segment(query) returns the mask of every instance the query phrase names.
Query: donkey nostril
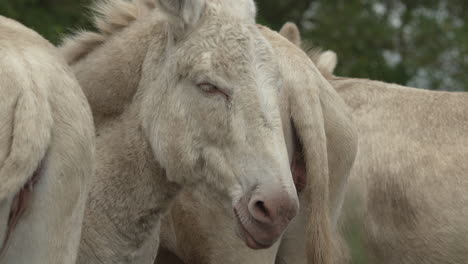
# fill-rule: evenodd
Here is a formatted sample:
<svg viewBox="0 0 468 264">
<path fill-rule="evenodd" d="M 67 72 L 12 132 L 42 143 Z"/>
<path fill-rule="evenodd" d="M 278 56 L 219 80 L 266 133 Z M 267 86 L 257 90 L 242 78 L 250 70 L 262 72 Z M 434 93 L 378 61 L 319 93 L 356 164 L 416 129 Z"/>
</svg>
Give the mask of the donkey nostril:
<svg viewBox="0 0 468 264">
<path fill-rule="evenodd" d="M 287 193 L 278 192 L 271 195 L 267 197 L 261 196 L 254 197 L 249 201 L 248 206 L 248 210 L 251 216 L 258 222 L 265 225 L 274 225 L 280 223 L 286 223 L 292 220 L 296 215 L 298 211 L 299 205 L 297 199 L 292 198 L 287 195 Z"/>
<path fill-rule="evenodd" d="M 263 201 L 258 201 L 255 203 L 255 207 L 265 216 L 263 217 L 269 217 L 269 212 L 265 205 Z"/>
</svg>

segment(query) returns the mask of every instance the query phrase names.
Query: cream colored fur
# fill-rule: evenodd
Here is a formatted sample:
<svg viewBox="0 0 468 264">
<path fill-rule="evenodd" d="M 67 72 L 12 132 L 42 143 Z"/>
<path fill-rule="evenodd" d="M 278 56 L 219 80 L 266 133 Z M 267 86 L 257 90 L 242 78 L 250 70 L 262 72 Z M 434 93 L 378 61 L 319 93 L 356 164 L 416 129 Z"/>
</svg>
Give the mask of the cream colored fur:
<svg viewBox="0 0 468 264">
<path fill-rule="evenodd" d="M 466 225 L 468 198 L 465 194 L 468 189 L 468 164 L 462 161 L 468 159 L 468 93 L 433 92 L 370 80 L 335 77 L 333 73 L 337 64 L 337 55 L 331 51 L 320 53 L 314 52 L 310 55 L 322 72 L 351 108 L 359 129 L 360 140 L 358 157 L 352 171 L 343 211 L 339 221 L 343 224 L 343 234 L 349 237 L 349 228 L 357 228 L 351 223 L 356 223 L 361 236 L 360 244 L 353 246 L 362 251 L 370 263 L 392 263 L 415 264 L 449 263 L 458 264 L 465 263 L 468 256 L 468 229 Z M 287 260 L 297 258 L 298 251 L 280 249 L 279 258 Z M 345 253 L 339 263 L 346 263 L 349 257 Z M 301 37 L 296 27 L 296 36 L 293 40 Z M 347 252 L 347 247 L 343 245 L 343 251 Z M 300 231 L 291 235 L 301 235 Z M 288 247 L 294 249 L 294 244 Z M 284 243 L 282 247 L 288 248 Z"/>
<path fill-rule="evenodd" d="M 234 220 L 231 215 L 226 213 L 222 204 L 216 200 L 215 196 L 202 190 L 184 190 L 176 200 L 171 208 L 170 213 L 163 217 L 161 228 L 161 247 L 158 254 L 158 258 L 155 263 L 160 264 L 180 264 L 184 263 L 197 264 L 206 264 L 213 263 L 234 264 L 241 263 L 246 264 L 269 263 L 274 263 L 276 254 L 280 243 L 275 244 L 272 248 L 256 251 L 246 247 L 244 243 L 237 238 L 233 226 Z"/>
<path fill-rule="evenodd" d="M 346 106 L 333 89 L 303 52 L 276 33 L 264 27 L 260 27 L 262 32 L 272 44 L 280 62 L 280 68 L 285 82 L 280 97 L 283 125 L 290 158 L 296 150 L 292 139 L 294 129 L 302 142 L 308 170 L 308 186 L 300 198 L 302 206 L 300 215 L 293 222 L 288 229 L 295 226 L 301 226 L 301 236 L 288 236 L 289 230 L 285 235 L 285 239 L 298 250 L 308 254 L 307 263 L 334 263 L 335 247 L 333 238 L 337 231 L 337 222 L 346 187 L 347 177 L 354 160 L 356 152 L 357 138 Z M 251 251 L 232 239 L 234 233 L 232 229 L 228 228 L 233 220 L 227 215 L 220 213 L 222 207 L 211 199 L 207 193 L 193 192 L 186 192 L 177 199 L 169 215 L 164 220 L 162 226 L 162 246 L 187 263 L 271 263 L 275 262 L 276 248 L 261 252 Z M 159 263 L 170 263 L 167 254 L 159 257 Z M 295 129 L 291 126 L 294 122 Z"/>
<path fill-rule="evenodd" d="M 360 149 L 356 163 L 351 175 L 342 222 L 357 221 L 362 235 L 362 247 L 370 263 L 381 263 L 426 264 L 445 263 L 458 264 L 465 263 L 468 256 L 468 197 L 466 193 L 468 189 L 468 163 L 464 162 L 468 157 L 468 93 L 433 92 L 363 79 L 333 77 L 329 80 L 352 109 L 359 126 L 360 135 L 365 135 L 360 143 Z M 317 60 L 327 60 L 332 52 L 328 51 Z M 332 74 L 335 67 L 328 67 L 327 71 Z"/>
<path fill-rule="evenodd" d="M 278 66 L 271 47 L 254 25 L 255 7 L 251 0 L 230 1 L 226 0 L 198 1 L 141 0 L 129 1 L 110 0 L 97 5 L 96 33 L 82 32 L 66 40 L 60 49 L 71 65 L 91 105 L 97 130 L 97 165 L 96 176 L 90 184 L 90 194 L 86 210 L 78 263 L 152 263 L 157 253 L 160 219 L 182 188 L 198 188 L 211 193 L 224 207 L 223 213 L 233 216 L 232 206 L 254 187 L 261 188 L 265 183 L 277 185 L 297 201 L 294 185 L 291 177 L 279 112 L 277 96 L 281 82 Z M 206 94 L 196 84 L 210 82 L 224 90 L 226 98 L 220 93 Z M 326 175 L 320 175 L 325 182 Z M 237 223 L 231 223 L 233 230 Z"/>
<path fill-rule="evenodd" d="M 330 82 L 353 109 L 353 114 L 358 124 L 360 135 L 365 135 L 359 145 L 360 149 L 357 160 L 350 179 L 350 187 L 344 208 L 354 208 L 342 216 L 345 223 L 349 217 L 357 217 L 364 239 L 364 245 L 371 263 L 393 263 L 412 264 L 447 263 L 458 264 L 465 263 L 468 256 L 468 198 L 466 194 L 468 189 L 468 143 L 468 93 L 435 92 L 416 89 L 369 80 L 345 78 L 334 78 Z"/>
<path fill-rule="evenodd" d="M 0 257 L 0 263 L 24 264 L 29 263 L 75 263 L 81 231 L 81 227 L 87 193 L 86 183 L 93 173 L 94 147 L 94 132 L 90 110 L 85 98 L 76 80 L 63 59 L 53 46 L 33 31 L 8 18 L 0 17 L 0 182 L 0 246 L 4 244 L 9 214 L 13 198 L 41 165 L 39 181 L 33 186 L 31 200 L 27 204 L 26 210 L 11 234 Z"/>
<path fill-rule="evenodd" d="M 361 236 L 353 246 L 359 253 L 363 253 L 370 263 L 408 264 L 465 263 L 468 256 L 467 240 L 468 198 L 466 191 L 468 187 L 468 150 L 468 97 L 466 93 L 433 92 L 368 80 L 334 77 L 333 72 L 337 63 L 336 55 L 331 50 L 320 54 L 314 50 L 311 57 L 339 94 L 352 109 L 360 138 L 358 155 L 350 177 L 342 212 L 339 217 L 340 233 L 334 234 L 336 263 L 349 263 L 351 255 L 344 238 L 356 234 Z M 161 263 L 178 263 L 174 261 L 164 262 L 172 253 L 180 257 L 180 263 L 190 263 L 192 257 L 221 254 L 218 259 L 204 260 L 196 263 L 221 263 L 234 258 L 239 263 L 259 263 L 272 264 L 273 250 L 262 255 L 257 252 L 238 249 L 239 245 L 230 241 L 232 231 L 225 228 L 228 218 L 215 218 L 216 204 L 203 201 L 204 193 L 179 199 L 171 211 L 179 217 L 167 218 L 165 225 L 174 227 L 163 241 L 167 241 L 167 250 L 161 252 Z M 305 222 L 293 221 L 285 234 L 276 257 L 276 264 L 289 263 L 293 264 L 308 263 L 303 245 Z M 203 212 L 199 215 L 193 213 L 192 208 Z M 291 28 L 287 29 L 285 36 L 291 36 Z M 300 37 L 298 32 L 292 40 L 296 42 Z M 192 236 L 194 241 L 181 239 Z M 211 242 L 198 243 L 202 238 Z"/>
</svg>

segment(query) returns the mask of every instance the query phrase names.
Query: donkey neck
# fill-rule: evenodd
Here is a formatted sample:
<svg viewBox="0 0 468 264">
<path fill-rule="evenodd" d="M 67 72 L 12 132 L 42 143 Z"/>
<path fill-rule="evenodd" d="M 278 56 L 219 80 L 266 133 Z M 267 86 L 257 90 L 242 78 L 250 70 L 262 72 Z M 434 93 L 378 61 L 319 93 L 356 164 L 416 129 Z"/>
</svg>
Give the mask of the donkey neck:
<svg viewBox="0 0 468 264">
<path fill-rule="evenodd" d="M 99 127 L 97 133 L 97 149 L 96 154 L 97 160 L 96 175 L 90 184 L 90 191 L 86 211 L 79 258 L 77 263 L 96 263 L 89 260 L 104 259 L 110 261 L 104 263 L 127 263 L 123 260 L 138 258 L 147 243 L 153 239 L 157 232 L 162 214 L 166 211 L 181 189 L 179 185 L 167 181 L 165 172 L 154 158 L 150 149 L 140 130 L 136 116 L 127 110 L 121 116 Z M 113 248 L 111 251 L 94 251 L 95 247 L 100 248 Z M 103 235 L 107 239 L 100 239 Z"/>
<path fill-rule="evenodd" d="M 162 23 L 155 17 L 149 16 L 148 18 L 137 21 L 111 36 L 101 45 L 82 58 L 71 65 L 78 80 L 90 104 L 96 124 L 103 120 L 117 116 L 123 113 L 123 111 L 131 102 L 134 95 L 137 90 L 141 75 L 141 68 L 150 43 L 152 39 L 157 38 L 161 39 L 162 44 L 165 40 L 164 27 L 157 25 Z"/>
<path fill-rule="evenodd" d="M 134 193 L 128 197 L 127 202 L 133 203 L 130 205 L 135 207 L 135 203 L 152 207 L 157 207 L 164 211 L 168 206 L 172 199 L 179 191 L 181 187 L 177 184 L 168 182 L 165 171 L 160 165 L 155 158 L 150 147 L 141 130 L 137 116 L 127 109 L 123 114 L 114 120 L 97 127 L 97 153 L 98 159 L 96 173 L 96 179 L 100 181 L 104 179 L 106 183 L 112 183 L 113 188 L 117 188 L 119 193 L 131 193 L 138 190 L 138 193 Z M 142 201 L 138 200 L 140 197 L 144 197 Z M 109 186 L 101 186 L 106 189 Z"/>
</svg>

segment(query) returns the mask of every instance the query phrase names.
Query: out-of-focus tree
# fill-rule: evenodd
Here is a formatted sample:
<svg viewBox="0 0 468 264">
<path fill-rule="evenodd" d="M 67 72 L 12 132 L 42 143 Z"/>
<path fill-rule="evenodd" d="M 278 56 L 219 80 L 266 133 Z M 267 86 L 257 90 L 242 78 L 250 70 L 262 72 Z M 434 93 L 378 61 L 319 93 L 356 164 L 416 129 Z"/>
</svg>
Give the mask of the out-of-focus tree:
<svg viewBox="0 0 468 264">
<path fill-rule="evenodd" d="M 91 0 L 0 0 L 0 15 L 2 15 L 16 20 L 35 30 L 54 43 L 57 44 L 63 35 L 78 27 L 89 27 L 89 17 L 84 14 L 89 14 L 87 7 Z"/>
<path fill-rule="evenodd" d="M 280 0 L 276 1 L 266 0 L 258 0 L 260 20 L 278 30 L 285 21 L 297 22 L 302 32 L 303 37 L 318 46 L 336 51 L 339 58 L 338 75 L 375 79 L 423 88 L 442 90 L 468 90 L 468 20 L 468 6 L 464 0 L 320 0 Z"/>
<path fill-rule="evenodd" d="M 468 6 L 465 0 L 256 0 L 259 12 L 259 22 L 277 30 L 287 21 L 295 22 L 300 27 L 303 38 L 322 48 L 337 51 L 339 59 L 337 75 L 375 79 L 423 88 L 445 90 L 468 90 L 468 25 Z M 36 30 L 54 43 L 58 43 L 62 35 L 75 28 L 90 26 L 87 6 L 94 0 L 0 0 L 0 14 L 20 21 Z"/>
</svg>

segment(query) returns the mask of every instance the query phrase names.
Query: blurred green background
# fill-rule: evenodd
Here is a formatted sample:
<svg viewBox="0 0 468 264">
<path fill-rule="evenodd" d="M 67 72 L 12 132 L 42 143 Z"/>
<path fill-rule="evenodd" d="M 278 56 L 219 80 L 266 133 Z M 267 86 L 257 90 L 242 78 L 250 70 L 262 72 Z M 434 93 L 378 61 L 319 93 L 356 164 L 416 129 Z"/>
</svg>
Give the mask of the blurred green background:
<svg viewBox="0 0 468 264">
<path fill-rule="evenodd" d="M 337 51 L 339 58 L 338 75 L 374 79 L 422 88 L 440 90 L 468 90 L 468 22 L 468 4 L 466 0 L 290 0 L 257 0 L 259 11 L 259 22 L 277 30 L 287 21 L 293 21 L 299 25 L 305 39 L 320 47 Z M 90 28 L 88 5 L 92 0 L 0 0 L 0 14 L 20 21 L 39 32 L 54 43 L 58 43 L 63 35 L 77 28 Z"/>
</svg>

